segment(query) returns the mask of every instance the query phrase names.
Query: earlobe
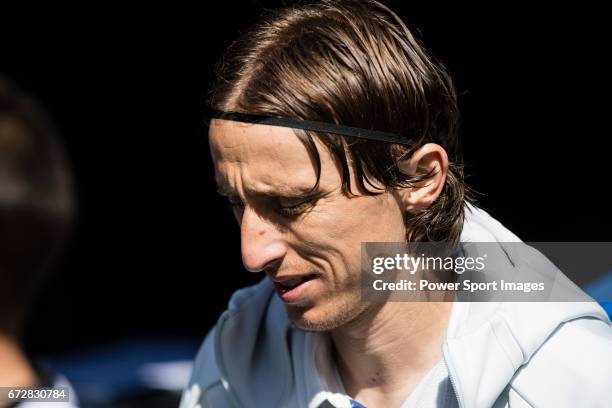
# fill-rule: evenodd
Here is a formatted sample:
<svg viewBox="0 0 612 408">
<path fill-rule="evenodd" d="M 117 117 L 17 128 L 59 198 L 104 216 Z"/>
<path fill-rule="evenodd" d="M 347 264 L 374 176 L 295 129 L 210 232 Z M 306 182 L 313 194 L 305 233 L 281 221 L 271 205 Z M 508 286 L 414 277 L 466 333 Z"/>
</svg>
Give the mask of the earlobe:
<svg viewBox="0 0 612 408">
<path fill-rule="evenodd" d="M 440 195 L 445 184 L 448 170 L 448 157 L 446 152 L 440 145 L 429 143 L 420 148 L 408 159 L 398 164 L 399 169 L 406 174 L 410 175 L 415 181 L 412 187 L 408 187 L 398 190 L 399 198 L 404 209 L 408 212 L 414 214 L 422 211 L 431 206 Z"/>
</svg>

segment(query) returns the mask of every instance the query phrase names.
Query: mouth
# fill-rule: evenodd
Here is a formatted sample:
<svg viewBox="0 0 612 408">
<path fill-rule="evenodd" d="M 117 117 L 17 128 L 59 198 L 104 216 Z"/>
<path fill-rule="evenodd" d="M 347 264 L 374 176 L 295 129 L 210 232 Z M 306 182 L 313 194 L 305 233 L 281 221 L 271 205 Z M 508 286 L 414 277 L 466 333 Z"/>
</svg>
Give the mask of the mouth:
<svg viewBox="0 0 612 408">
<path fill-rule="evenodd" d="M 273 280 L 277 293 L 283 302 L 288 303 L 295 303 L 303 299 L 306 295 L 308 289 L 314 282 L 317 277 L 314 273 L 309 275 L 306 275 L 282 278 L 278 277 Z"/>
</svg>

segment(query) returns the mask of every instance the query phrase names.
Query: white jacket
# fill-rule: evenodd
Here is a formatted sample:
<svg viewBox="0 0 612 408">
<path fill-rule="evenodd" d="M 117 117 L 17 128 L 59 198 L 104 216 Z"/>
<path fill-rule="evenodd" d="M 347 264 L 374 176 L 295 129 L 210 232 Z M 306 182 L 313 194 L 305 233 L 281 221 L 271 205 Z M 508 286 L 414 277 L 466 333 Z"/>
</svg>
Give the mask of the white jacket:
<svg viewBox="0 0 612 408">
<path fill-rule="evenodd" d="M 612 407 L 612 331 L 609 318 L 596 302 L 454 302 L 443 348 L 443 356 L 460 408 L 497 407 Z M 181 408 L 208 407 L 307 407 L 309 401 L 299 400 L 305 394 L 296 380 L 291 356 L 304 333 L 291 327 L 282 304 L 267 278 L 260 283 L 234 292 L 227 309 L 207 336 L 196 358 L 190 382 L 182 397 Z M 516 265 L 513 252 L 504 250 L 503 243 L 521 240 L 483 210 L 469 205 L 461 238 L 462 242 L 499 242 L 511 266 Z"/>
</svg>

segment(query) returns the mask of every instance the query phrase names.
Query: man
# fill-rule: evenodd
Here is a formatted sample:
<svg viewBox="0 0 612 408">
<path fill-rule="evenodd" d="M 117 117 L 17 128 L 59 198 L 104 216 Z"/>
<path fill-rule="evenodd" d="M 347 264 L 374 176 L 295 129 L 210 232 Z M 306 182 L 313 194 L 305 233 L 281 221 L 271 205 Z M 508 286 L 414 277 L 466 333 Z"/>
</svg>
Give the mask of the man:
<svg viewBox="0 0 612 408">
<path fill-rule="evenodd" d="M 57 265 L 69 237 L 73 222 L 75 208 L 71 176 L 60 141 L 53 125 L 44 111 L 12 82 L 0 76 L 0 387 L 32 388 L 65 387 L 66 398 L 59 397 L 63 402 L 56 401 L 52 406 L 63 407 L 77 407 L 77 399 L 68 382 L 63 376 L 36 362 L 27 356 L 21 345 L 21 338 L 29 308 L 41 284 Z M 18 407 L 40 406 L 43 402 L 20 399 L 11 400 Z M 0 406 L 4 406 L 8 392 L 8 388 L 0 396 Z"/>
<path fill-rule="evenodd" d="M 219 79 L 209 98 L 214 112 L 208 131 L 219 191 L 229 198 L 240 226 L 242 259 L 247 270 L 267 274 L 260 284 L 235 292 L 226 311 L 208 335 L 196 359 L 190 384 L 183 395 L 182 407 L 451 407 L 604 406 L 612 354 L 612 334 L 607 316 L 596 303 L 388 302 L 377 304 L 361 297 L 361 242 L 446 242 L 456 246 L 469 242 L 516 242 L 520 239 L 475 205 L 464 182 L 457 132 L 457 107 L 455 90 L 445 70 L 424 51 L 398 16 L 379 2 L 340 0 L 288 7 L 270 14 L 232 45 L 219 66 Z M 509 252 L 497 260 L 513 267 L 521 263 Z"/>
</svg>

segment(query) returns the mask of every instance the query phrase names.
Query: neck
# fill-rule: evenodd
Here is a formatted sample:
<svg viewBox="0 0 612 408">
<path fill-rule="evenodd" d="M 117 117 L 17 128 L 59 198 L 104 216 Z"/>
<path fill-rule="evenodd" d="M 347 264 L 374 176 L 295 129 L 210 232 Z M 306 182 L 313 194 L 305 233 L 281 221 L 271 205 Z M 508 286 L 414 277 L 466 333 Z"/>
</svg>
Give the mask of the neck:
<svg viewBox="0 0 612 408">
<path fill-rule="evenodd" d="M 337 365 L 346 390 L 353 398 L 367 406 L 399 406 L 408 396 L 427 372 L 442 359 L 442 347 L 453 302 L 388 302 L 381 307 L 367 312 L 355 321 L 333 331 L 331 335 L 335 348 Z"/>
<path fill-rule="evenodd" d="M 0 386 L 7 387 L 22 387 L 33 386 L 37 383 L 36 375 L 33 369 L 30 365 L 26 356 L 15 340 L 11 337 L 0 333 L 0 363 Z"/>
</svg>

